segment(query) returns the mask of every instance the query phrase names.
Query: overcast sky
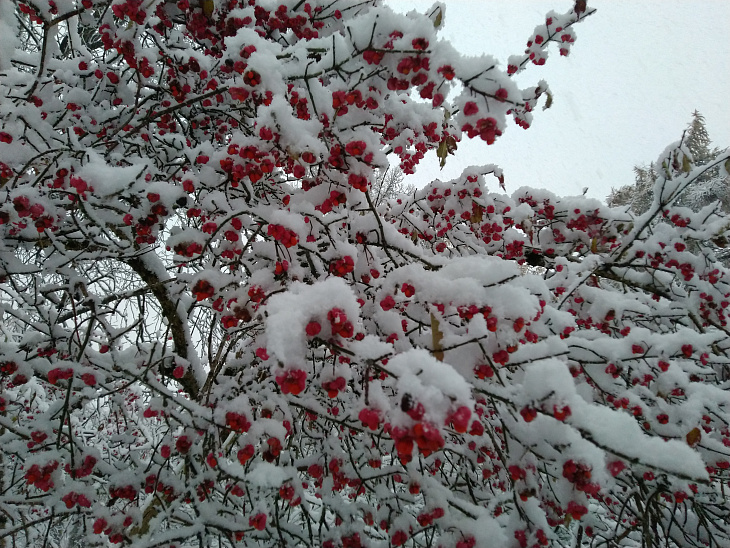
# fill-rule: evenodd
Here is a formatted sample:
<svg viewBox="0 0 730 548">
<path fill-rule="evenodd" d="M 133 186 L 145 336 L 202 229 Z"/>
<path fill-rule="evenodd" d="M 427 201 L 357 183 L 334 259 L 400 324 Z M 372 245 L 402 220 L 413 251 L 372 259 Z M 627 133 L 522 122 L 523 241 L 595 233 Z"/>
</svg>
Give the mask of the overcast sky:
<svg viewBox="0 0 730 548">
<path fill-rule="evenodd" d="M 578 37 L 569 58 L 560 57 L 554 48 L 545 67 L 532 66 L 519 77 L 521 86 L 534 86 L 541 77 L 547 80 L 554 94 L 554 104 L 549 110 L 536 112 L 532 128 L 525 131 L 511 123 L 505 135 L 489 148 L 482 143 L 462 143 L 457 158 L 450 157 L 444 170 L 440 172 L 434 155 L 408 180 L 421 186 L 436 176 L 443 180 L 455 177 L 470 164 L 498 163 L 504 169 L 508 193 L 523 185 L 547 188 L 559 195 L 580 194 L 584 186 L 590 188 L 587 195 L 604 200 L 612 188 L 633 182 L 633 165 L 653 162 L 668 145 L 680 138 L 695 108 L 706 117 L 708 132 L 715 145 L 724 148 L 730 145 L 730 0 L 588 0 L 588 5 L 599 11 L 575 28 Z M 573 5 L 573 0 L 446 0 L 446 21 L 442 36 L 452 42 L 459 51 L 473 55 L 491 53 L 505 64 L 508 56 L 522 51 L 529 36 L 551 8 L 563 13 Z M 399 11 L 424 11 L 434 3 L 428 0 L 392 0 L 388 3 Z"/>
</svg>

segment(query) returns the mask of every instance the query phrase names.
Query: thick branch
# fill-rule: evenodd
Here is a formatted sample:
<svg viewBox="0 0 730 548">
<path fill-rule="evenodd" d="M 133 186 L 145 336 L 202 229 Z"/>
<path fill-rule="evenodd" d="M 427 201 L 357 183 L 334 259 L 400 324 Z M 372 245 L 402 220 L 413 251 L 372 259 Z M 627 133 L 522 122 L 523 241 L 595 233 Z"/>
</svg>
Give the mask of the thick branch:
<svg viewBox="0 0 730 548">
<path fill-rule="evenodd" d="M 188 360 L 188 341 L 184 321 L 178 312 L 177 307 L 166 286 L 147 266 L 141 257 L 131 257 L 125 262 L 137 273 L 153 294 L 160 305 L 161 311 L 170 329 L 176 353 L 183 359 Z M 199 393 L 200 388 L 192 370 L 188 368 L 185 375 L 178 381 L 192 399 L 196 399 Z M 161 372 L 167 376 L 171 376 L 175 364 L 163 368 Z"/>
</svg>

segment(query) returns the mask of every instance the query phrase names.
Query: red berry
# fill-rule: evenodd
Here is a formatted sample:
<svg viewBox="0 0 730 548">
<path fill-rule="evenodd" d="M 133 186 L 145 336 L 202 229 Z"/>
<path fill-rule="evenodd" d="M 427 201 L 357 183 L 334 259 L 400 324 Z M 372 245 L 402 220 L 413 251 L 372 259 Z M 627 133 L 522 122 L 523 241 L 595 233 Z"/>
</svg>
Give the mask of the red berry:
<svg viewBox="0 0 730 548">
<path fill-rule="evenodd" d="M 305 329 L 307 336 L 312 337 L 318 335 L 321 331 L 321 325 L 316 321 L 312 321 L 307 324 Z"/>
<path fill-rule="evenodd" d="M 528 406 L 523 408 L 520 412 L 521 415 L 526 422 L 532 422 L 536 418 L 538 414 L 536 409 Z"/>
</svg>

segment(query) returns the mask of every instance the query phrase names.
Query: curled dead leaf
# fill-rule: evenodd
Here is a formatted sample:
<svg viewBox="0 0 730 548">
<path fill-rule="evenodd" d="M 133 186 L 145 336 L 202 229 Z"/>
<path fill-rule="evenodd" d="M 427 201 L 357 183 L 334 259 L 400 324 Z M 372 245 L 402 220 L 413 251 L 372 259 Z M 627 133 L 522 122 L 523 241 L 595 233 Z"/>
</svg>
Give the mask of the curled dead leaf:
<svg viewBox="0 0 730 548">
<path fill-rule="evenodd" d="M 473 224 L 478 224 L 482 222 L 483 218 L 483 207 L 476 202 L 472 202 L 472 213 L 469 221 Z"/>
<path fill-rule="evenodd" d="M 551 92 L 550 91 L 546 91 L 547 97 L 543 110 L 547 110 L 548 109 L 552 106 L 553 102 L 553 96 Z"/>
<path fill-rule="evenodd" d="M 724 236 L 720 236 L 712 240 L 713 244 L 718 247 L 723 248 L 724 248 L 728 245 L 728 241 L 726 237 Z"/>
<path fill-rule="evenodd" d="M 687 156 L 683 156 L 682 161 L 682 171 L 686 173 L 688 173 L 691 169 L 691 164 Z"/>
<path fill-rule="evenodd" d="M 212 15 L 215 8 L 214 0 L 201 0 L 200 4 L 203 12 L 206 17 L 210 18 Z"/>
<path fill-rule="evenodd" d="M 701 434 L 701 430 L 697 427 L 696 427 L 686 434 L 686 440 L 687 444 L 691 447 L 695 447 L 701 440 L 702 435 Z"/>
<path fill-rule="evenodd" d="M 450 154 L 454 154 L 457 148 L 456 141 L 452 136 L 448 136 L 440 142 L 437 148 L 437 156 L 438 156 L 441 169 L 445 166 L 446 161 L 446 157 Z"/>
<path fill-rule="evenodd" d="M 436 12 L 432 15 L 432 17 L 434 28 L 438 28 L 441 26 L 443 18 L 443 12 L 439 7 Z"/>
<path fill-rule="evenodd" d="M 436 359 L 443 362 L 444 355 L 441 344 L 441 341 L 443 337 L 443 333 L 440 331 L 440 327 L 438 318 L 432 313 L 431 314 L 432 342 L 433 346 L 433 354 Z"/>
<path fill-rule="evenodd" d="M 593 253 L 597 253 L 598 247 L 598 240 L 597 238 L 593 238 L 591 242 L 591 252 Z"/>
</svg>

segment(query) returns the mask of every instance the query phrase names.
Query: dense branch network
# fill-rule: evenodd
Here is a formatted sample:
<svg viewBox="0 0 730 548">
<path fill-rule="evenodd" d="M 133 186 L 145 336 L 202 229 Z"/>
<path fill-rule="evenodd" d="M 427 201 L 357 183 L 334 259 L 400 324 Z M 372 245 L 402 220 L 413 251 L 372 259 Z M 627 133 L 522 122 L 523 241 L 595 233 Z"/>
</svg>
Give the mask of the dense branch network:
<svg viewBox="0 0 730 548">
<path fill-rule="evenodd" d="M 730 540 L 726 495 L 730 460 L 727 314 L 730 298 L 727 271 L 717 259 L 730 225 L 722 207 L 687 208 L 680 200 L 709 172 L 727 176 L 727 151 L 701 162 L 686 141 L 669 147 L 657 163 L 652 201 L 641 214 L 581 197 L 561 198 L 544 190 L 521 188 L 507 195 L 498 165 L 474 166 L 455 179 L 407 189 L 401 180 L 430 152 L 445 163 L 465 137 L 495 145 L 503 132 L 529 126 L 539 101 L 552 98 L 545 82 L 522 90 L 511 76 L 544 65 L 553 45 L 566 56 L 575 40 L 574 26 L 593 12 L 579 0 L 563 15 L 552 11 L 503 70 L 495 58 L 464 58 L 438 37 L 446 8 L 438 3 L 425 14 L 400 15 L 374 1 L 0 0 L 0 330 L 0 542 L 7 546 L 292 546 L 355 547 L 726 546 Z"/>
</svg>

